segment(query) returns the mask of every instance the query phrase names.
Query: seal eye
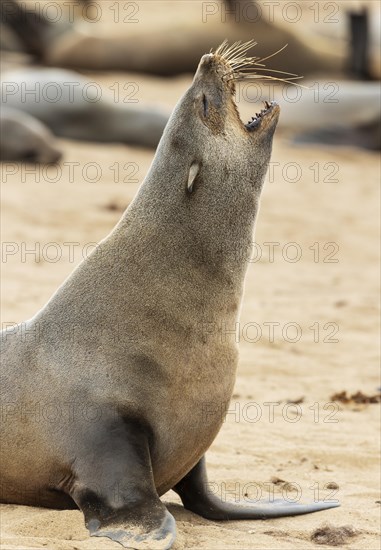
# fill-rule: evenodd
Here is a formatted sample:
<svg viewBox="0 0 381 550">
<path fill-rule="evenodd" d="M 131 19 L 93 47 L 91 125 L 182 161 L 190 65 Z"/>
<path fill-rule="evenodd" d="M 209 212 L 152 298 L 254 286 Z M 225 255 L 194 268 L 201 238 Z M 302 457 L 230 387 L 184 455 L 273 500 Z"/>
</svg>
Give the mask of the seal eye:
<svg viewBox="0 0 381 550">
<path fill-rule="evenodd" d="M 208 113 L 208 101 L 204 93 L 203 95 L 203 111 L 204 117 L 207 117 Z"/>
</svg>

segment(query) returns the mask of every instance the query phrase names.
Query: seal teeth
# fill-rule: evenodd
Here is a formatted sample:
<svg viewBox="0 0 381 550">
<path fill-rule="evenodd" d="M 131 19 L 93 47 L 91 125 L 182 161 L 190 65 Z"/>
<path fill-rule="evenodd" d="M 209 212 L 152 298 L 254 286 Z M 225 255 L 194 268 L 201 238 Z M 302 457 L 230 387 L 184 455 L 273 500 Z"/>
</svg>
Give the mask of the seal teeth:
<svg viewBox="0 0 381 550">
<path fill-rule="evenodd" d="M 260 121 L 260 119 L 255 117 L 252 117 L 251 122 L 250 120 L 246 126 L 246 127 L 248 130 L 252 130 L 256 128 L 258 125 Z"/>
<path fill-rule="evenodd" d="M 260 113 L 256 113 L 256 117 L 251 117 L 251 121 L 250 121 L 244 126 L 246 127 L 248 131 L 253 131 L 258 128 L 261 124 L 262 122 L 269 113 L 270 109 L 272 110 L 274 106 L 278 104 L 274 101 L 264 101 L 265 108 L 260 111 Z"/>
</svg>

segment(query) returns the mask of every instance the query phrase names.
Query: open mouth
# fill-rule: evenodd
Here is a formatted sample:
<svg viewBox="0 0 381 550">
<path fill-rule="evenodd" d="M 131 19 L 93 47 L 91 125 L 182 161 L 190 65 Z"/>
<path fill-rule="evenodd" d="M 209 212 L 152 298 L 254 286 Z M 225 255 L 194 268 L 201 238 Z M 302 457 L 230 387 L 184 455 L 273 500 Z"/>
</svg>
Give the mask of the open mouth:
<svg viewBox="0 0 381 550">
<path fill-rule="evenodd" d="M 258 113 L 255 114 L 257 115 L 250 120 L 246 125 L 245 123 L 245 128 L 249 131 L 253 131 L 259 127 L 266 116 L 273 112 L 274 108 L 278 105 L 275 101 L 270 101 L 272 102 L 265 101 L 265 108 L 263 109 Z"/>
<path fill-rule="evenodd" d="M 235 90 L 235 82 L 254 80 L 276 81 L 294 85 L 294 81 L 302 77 L 295 74 L 280 70 L 272 69 L 268 69 L 263 62 L 267 60 L 283 50 L 287 45 L 284 46 L 277 51 L 265 57 L 260 58 L 247 55 L 248 51 L 257 43 L 253 40 L 243 43 L 240 41 L 236 42 L 230 46 L 226 39 L 212 54 L 220 64 L 222 82 L 224 81 L 234 96 Z M 267 127 L 278 118 L 280 111 L 279 105 L 274 101 L 265 101 L 263 109 L 246 124 L 241 121 L 246 131 L 252 132 L 262 127 Z"/>
</svg>

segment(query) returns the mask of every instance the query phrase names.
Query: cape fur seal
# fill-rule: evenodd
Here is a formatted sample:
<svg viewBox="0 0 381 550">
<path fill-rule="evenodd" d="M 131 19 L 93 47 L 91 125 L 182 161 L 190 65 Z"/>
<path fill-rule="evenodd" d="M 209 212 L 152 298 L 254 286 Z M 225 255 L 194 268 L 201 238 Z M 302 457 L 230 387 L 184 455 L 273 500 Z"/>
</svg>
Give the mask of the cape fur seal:
<svg viewBox="0 0 381 550">
<path fill-rule="evenodd" d="M 151 167 L 139 191 L 114 230 L 68 278 L 41 311 L 23 325 L 3 333 L 2 404 L 8 407 L 2 427 L 1 462 L 3 481 L 1 500 L 8 503 L 33 504 L 62 508 L 76 505 L 82 510 L 91 535 L 108 537 L 131 549 L 170 549 L 176 534 L 175 521 L 159 497 L 171 488 L 178 492 L 186 508 L 212 520 L 261 519 L 314 512 L 338 505 L 322 502 L 304 504 L 282 501 L 246 504 L 223 502 L 210 493 L 207 483 L 204 456 L 224 422 L 220 408 L 208 407 L 217 403 L 227 409 L 234 385 L 238 354 L 236 341 L 226 341 L 219 331 L 205 336 L 204 323 L 219 327 L 237 322 L 254 225 L 280 110 L 276 103 L 267 103 L 248 125 L 241 122 L 234 100 L 235 80 L 240 78 L 243 66 L 250 68 L 253 60 L 244 56 L 249 44 L 221 45 L 215 52 L 203 56 L 192 84 L 173 111 Z M 57 419 L 51 422 L 45 410 L 49 409 Z M 84 414 L 85 405 L 93 407 L 90 413 Z M 40 414 L 36 422 L 36 402 Z"/>
<path fill-rule="evenodd" d="M 134 103 L 129 106 L 126 101 L 127 90 L 122 93 L 119 102 L 115 101 L 111 93 L 73 71 L 51 68 L 26 67 L 8 71 L 2 75 L 1 90 L 1 105 L 23 111 L 35 117 L 51 129 L 54 134 L 65 138 L 108 143 L 119 142 L 148 147 L 156 147 L 159 141 L 169 116 L 164 108 L 139 106 Z"/>
</svg>

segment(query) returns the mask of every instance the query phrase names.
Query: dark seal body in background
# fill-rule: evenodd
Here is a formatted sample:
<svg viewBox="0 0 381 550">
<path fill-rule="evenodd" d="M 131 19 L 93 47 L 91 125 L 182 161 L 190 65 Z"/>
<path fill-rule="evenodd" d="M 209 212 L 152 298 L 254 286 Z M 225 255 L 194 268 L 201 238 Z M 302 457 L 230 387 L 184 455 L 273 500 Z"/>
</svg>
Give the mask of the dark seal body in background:
<svg viewBox="0 0 381 550">
<path fill-rule="evenodd" d="M 158 497 L 171 488 L 178 492 L 186 508 L 214 520 L 265 518 L 307 513 L 333 506 L 319 501 L 307 505 L 284 502 L 240 504 L 222 502 L 207 491 L 204 456 L 219 430 L 233 390 L 238 356 L 236 343 L 223 340 L 218 327 L 231 326 L 237 321 L 255 220 L 279 114 L 278 104 L 268 104 L 247 126 L 242 123 L 234 102 L 234 81 L 245 55 L 245 45 L 235 45 L 229 50 L 225 44 L 214 53 L 203 56 L 192 84 L 176 107 L 165 130 L 152 165 L 138 193 L 114 230 L 62 285 L 47 304 L 33 319 L 2 334 L 4 352 L 2 362 L 2 404 L 8 406 L 1 437 L 2 502 L 62 507 L 79 506 L 92 536 L 107 536 L 128 548 L 168 549 L 176 535 L 174 519 Z M 212 335 L 204 327 L 217 327 Z"/>
</svg>

